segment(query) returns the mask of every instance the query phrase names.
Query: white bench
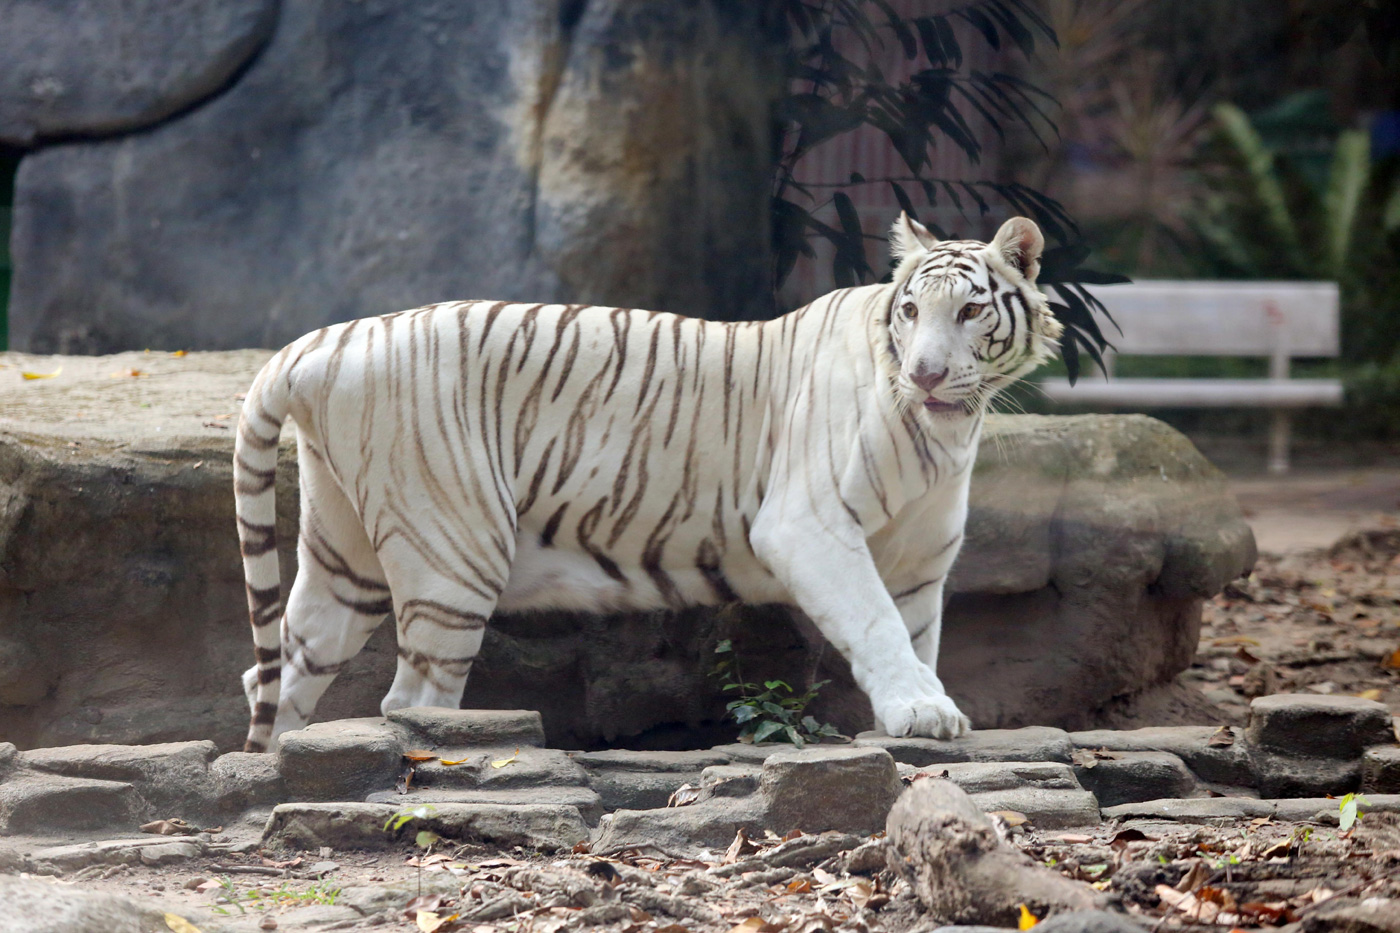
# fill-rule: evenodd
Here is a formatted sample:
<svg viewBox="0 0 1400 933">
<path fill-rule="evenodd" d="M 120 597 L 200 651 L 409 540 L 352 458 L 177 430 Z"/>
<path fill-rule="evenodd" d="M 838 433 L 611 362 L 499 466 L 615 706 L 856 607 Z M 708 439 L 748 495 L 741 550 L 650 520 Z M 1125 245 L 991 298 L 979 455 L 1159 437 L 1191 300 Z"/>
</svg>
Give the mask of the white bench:
<svg viewBox="0 0 1400 933">
<path fill-rule="evenodd" d="M 1291 411 L 1301 408 L 1341 406 L 1343 395 L 1342 383 L 1331 379 L 1289 379 L 1289 364 L 1292 357 L 1335 357 L 1339 355 L 1339 292 L 1335 282 L 1138 281 L 1133 284 L 1092 289 L 1122 329 L 1121 336 L 1105 320 L 1099 323 L 1115 348 L 1104 354 L 1108 380 L 1099 375 L 1090 361 L 1074 387 L 1062 378 L 1043 381 L 1043 392 L 1055 403 L 1107 408 L 1266 408 L 1272 410 L 1269 459 L 1270 472 L 1287 472 Z M 1126 355 L 1229 356 L 1269 357 L 1268 379 L 1112 378 L 1114 353 Z"/>
</svg>

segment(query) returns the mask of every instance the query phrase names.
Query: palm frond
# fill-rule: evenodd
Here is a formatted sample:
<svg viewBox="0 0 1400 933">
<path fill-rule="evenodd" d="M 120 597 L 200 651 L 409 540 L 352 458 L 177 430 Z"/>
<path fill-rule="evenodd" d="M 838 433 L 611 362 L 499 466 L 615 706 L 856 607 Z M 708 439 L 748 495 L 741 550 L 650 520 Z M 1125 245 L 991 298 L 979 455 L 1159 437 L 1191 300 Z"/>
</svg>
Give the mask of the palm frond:
<svg viewBox="0 0 1400 933">
<path fill-rule="evenodd" d="M 1366 133 L 1359 131 L 1347 131 L 1340 134 L 1337 140 L 1326 192 L 1323 198 L 1325 234 L 1324 272 L 1334 279 L 1342 278 L 1347 263 L 1357 216 L 1370 176 L 1369 139 Z"/>
</svg>

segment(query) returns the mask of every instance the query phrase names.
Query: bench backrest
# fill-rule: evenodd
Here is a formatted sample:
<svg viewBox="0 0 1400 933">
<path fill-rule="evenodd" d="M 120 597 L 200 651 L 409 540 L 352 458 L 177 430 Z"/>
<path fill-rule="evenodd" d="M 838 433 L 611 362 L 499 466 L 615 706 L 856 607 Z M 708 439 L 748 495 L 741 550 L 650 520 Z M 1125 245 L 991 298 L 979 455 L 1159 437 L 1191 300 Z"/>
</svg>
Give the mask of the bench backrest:
<svg viewBox="0 0 1400 933">
<path fill-rule="evenodd" d="M 1102 301 L 1122 330 L 1121 336 L 1111 325 L 1102 325 L 1105 335 L 1115 345 L 1117 354 L 1132 355 L 1265 356 L 1282 360 L 1285 370 L 1288 357 L 1336 357 L 1339 353 L 1339 291 L 1335 282 L 1234 282 L 1147 280 L 1125 285 L 1097 287 L 1090 290 Z"/>
</svg>

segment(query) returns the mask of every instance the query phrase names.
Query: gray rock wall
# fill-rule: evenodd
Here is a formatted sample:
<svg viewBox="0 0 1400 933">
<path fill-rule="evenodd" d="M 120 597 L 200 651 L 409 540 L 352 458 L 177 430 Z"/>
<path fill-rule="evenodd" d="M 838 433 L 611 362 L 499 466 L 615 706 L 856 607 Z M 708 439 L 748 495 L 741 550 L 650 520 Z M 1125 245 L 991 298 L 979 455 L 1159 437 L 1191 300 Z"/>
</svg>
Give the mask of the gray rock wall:
<svg viewBox="0 0 1400 933">
<path fill-rule="evenodd" d="M 276 20 L 279 0 L 126 0 L 120 4 L 95 0 L 8 0 L 0 5 L 0 143 L 24 148 L 57 138 L 102 136 L 149 126 L 216 93 L 266 44 Z"/>
<path fill-rule="evenodd" d="M 238 351 L 173 357 L 162 353 L 56 358 L 0 354 L 0 531 L 0 736 L 21 746 L 212 739 L 225 749 L 240 744 L 248 715 L 237 678 L 252 656 L 234 524 L 230 468 L 238 398 L 268 353 Z M 1164 689 L 1188 665 L 1197 639 L 1200 602 L 1253 565 L 1253 539 L 1221 477 L 1178 432 L 1143 416 L 1018 417 L 993 418 L 974 475 L 967 544 L 954 571 L 941 670 L 951 692 L 980 728 L 1042 724 L 1081 728 L 1097 725 L 1119 699 Z M 806 619 L 779 606 L 602 617 L 550 613 L 495 618 L 464 698 L 467 707 L 539 709 L 551 745 L 707 745 L 733 737 L 719 722 L 724 700 L 708 675 L 717 638 L 734 637 L 753 676 L 831 680 L 816 712 L 852 734 L 869 726 L 870 713 L 846 666 Z M 393 675 L 392 627 L 384 626 L 330 689 L 317 715 L 327 719 L 374 715 Z M 293 575 L 296 467 L 288 428 L 278 475 L 279 527 L 285 582 Z M 50 372 L 62 366 L 60 378 L 32 381 L 13 379 L 15 370 Z"/>
<path fill-rule="evenodd" d="M 11 347 L 39 352 L 98 353 L 124 349 L 275 347 L 328 323 L 449 299 L 582 300 L 740 320 L 767 311 L 769 103 L 781 88 L 761 4 L 656 0 L 405 0 L 122 4 L 120 17 L 87 9 L 95 3 L 0 0 L 0 140 L 35 146 L 18 171 L 12 240 Z"/>
</svg>

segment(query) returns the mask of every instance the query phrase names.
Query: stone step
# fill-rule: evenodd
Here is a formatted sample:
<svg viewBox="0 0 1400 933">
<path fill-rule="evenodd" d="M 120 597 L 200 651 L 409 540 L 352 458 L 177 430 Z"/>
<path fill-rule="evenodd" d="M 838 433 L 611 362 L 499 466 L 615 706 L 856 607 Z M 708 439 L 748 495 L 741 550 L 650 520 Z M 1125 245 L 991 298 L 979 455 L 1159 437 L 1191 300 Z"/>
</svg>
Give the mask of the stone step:
<svg viewBox="0 0 1400 933">
<path fill-rule="evenodd" d="M 1340 801 L 1335 798 L 1318 797 L 1302 798 L 1260 799 L 1237 797 L 1219 797 L 1184 800 L 1166 799 L 1127 804 L 1105 808 L 1102 815 L 1107 819 L 1143 819 L 1166 820 L 1185 823 L 1210 823 L 1217 820 L 1245 818 L 1269 818 L 1288 822 L 1304 821 L 1337 824 L 1340 816 Z M 1359 807 L 1361 813 L 1373 812 L 1400 813 L 1400 794 L 1365 794 L 1366 802 Z"/>
<path fill-rule="evenodd" d="M 591 775 L 610 772 L 666 773 L 698 773 L 708 766 L 729 764 L 731 758 L 718 749 L 700 749 L 685 751 L 658 751 L 612 750 L 572 753 L 571 757 Z M 788 748 L 792 746 L 779 745 L 774 748 Z"/>
<path fill-rule="evenodd" d="M 393 789 L 401 767 L 406 742 L 399 730 L 380 717 L 315 723 L 303 729 L 282 734 L 278 740 L 277 765 L 289 799 L 305 801 L 361 800 L 370 792 Z"/>
<path fill-rule="evenodd" d="M 923 769 L 915 769 L 901 765 L 901 773 L 908 777 L 918 774 L 938 776 L 944 774 L 965 791 L 970 794 L 1027 788 L 1080 791 L 1084 789 L 1069 766 L 1058 762 L 964 762 L 930 766 Z"/>
<path fill-rule="evenodd" d="M 996 762 L 1017 761 L 1070 763 L 1073 745 L 1067 732 L 1058 728 L 1033 726 L 1019 729 L 996 729 L 976 730 L 952 740 L 889 736 L 874 732 L 859 733 L 854 742 L 857 747 L 878 747 L 889 751 L 896 761 L 920 767 L 936 764 L 960 762 Z"/>
<path fill-rule="evenodd" d="M 1025 787 L 1021 788 L 970 794 L 973 802 L 985 812 L 1009 811 L 1021 814 L 1037 829 L 1063 829 L 1097 824 L 1101 820 L 1099 804 L 1094 795 L 1088 791 Z"/>
<path fill-rule="evenodd" d="M 972 761 L 930 765 L 922 769 L 900 764 L 901 775 L 907 780 L 944 777 L 956 784 L 985 812 L 1010 811 L 1024 815 L 1037 829 L 1059 829 L 1099 823 L 1099 802 L 1093 793 L 1085 791 L 1070 766 L 1060 762 L 1014 761 L 986 762 Z"/>
<path fill-rule="evenodd" d="M 387 714 L 388 721 L 405 729 L 410 743 L 430 748 L 441 747 L 465 748 L 509 746 L 542 747 L 546 742 L 540 713 L 532 710 L 508 710 L 452 709 L 433 707 L 414 707 L 392 711 Z"/>
<path fill-rule="evenodd" d="M 585 787 L 557 786 L 553 787 L 525 787 L 514 789 L 481 790 L 444 788 L 431 788 L 416 790 L 404 795 L 393 792 L 377 792 L 367 797 L 367 802 L 392 805 L 400 809 L 428 805 L 439 807 L 445 804 L 496 804 L 504 806 L 533 805 L 547 805 L 570 806 L 577 808 L 587 823 L 594 826 L 605 812 L 605 802 L 595 790 Z"/>
<path fill-rule="evenodd" d="M 145 745 L 78 745 L 28 750 L 18 755 L 18 764 L 33 771 L 70 777 L 130 783 L 150 806 L 149 812 L 163 816 L 178 816 L 194 819 L 210 814 L 209 802 L 216 782 L 210 773 L 210 766 L 219 752 L 211 740 Z"/>
<path fill-rule="evenodd" d="M 1400 747 L 1379 747 L 1368 749 L 1363 757 L 1362 791 L 1369 793 L 1400 793 Z"/>
<path fill-rule="evenodd" d="M 41 848 L 27 853 L 27 862 L 31 871 L 42 873 L 62 873 L 74 871 L 94 865 L 141 864 L 159 864 L 198 856 L 206 851 L 210 837 L 206 835 L 191 837 L 172 837 L 147 834 L 139 838 L 107 840 Z"/>
<path fill-rule="evenodd" d="M 588 787 L 588 774 L 565 751 L 531 747 L 457 748 L 449 747 L 430 750 L 440 759 L 414 763 L 415 772 L 412 788 L 469 789 L 491 790 L 518 787 Z M 457 765 L 444 765 L 442 761 L 463 761 Z M 509 762 L 496 768 L 499 762 Z"/>
<path fill-rule="evenodd" d="M 573 806 L 537 804 L 455 803 L 434 804 L 434 811 L 424 818 L 410 820 L 397 830 L 384 828 L 386 823 L 405 808 L 388 804 L 311 802 L 282 804 L 274 808 L 263 834 L 264 845 L 290 849 L 315 850 L 324 845 L 339 849 L 374 849 L 397 848 L 421 830 L 430 830 L 447 839 L 509 848 L 517 846 L 549 852 L 565 850 L 589 838 L 589 831 L 579 810 Z"/>
<path fill-rule="evenodd" d="M 139 825 L 149 814 L 149 806 L 131 783 L 54 775 L 20 775 L 0 784 L 0 834 L 52 834 L 58 831 L 84 831 L 114 828 L 129 830 Z"/>
<path fill-rule="evenodd" d="M 590 785 L 600 795 L 606 810 L 629 809 L 647 809 L 665 807 L 672 793 L 683 784 L 699 785 L 706 767 L 727 766 L 731 758 L 715 749 L 688 751 L 648 751 L 614 750 L 574 753 L 571 758 L 587 772 Z"/>
<path fill-rule="evenodd" d="M 1253 784 L 1254 776 L 1241 729 L 1227 729 L 1223 731 L 1214 726 L 1181 726 L 1177 727 L 1151 727 L 1132 730 L 1093 730 L 1070 733 L 1070 737 L 1076 748 L 1131 752 L 1158 751 L 1177 755 L 1201 780 L 1224 785 L 1247 786 Z M 1228 739 L 1228 744 L 1221 744 L 1221 737 Z"/>
<path fill-rule="evenodd" d="M 1166 798 L 1189 798 L 1204 795 L 1204 790 L 1182 759 L 1172 753 L 1157 751 L 1125 751 L 1107 753 L 1114 757 L 1087 758 L 1085 762 L 1076 764 L 1074 772 L 1080 784 L 1095 795 L 1103 807 L 1139 801 Z"/>
</svg>

